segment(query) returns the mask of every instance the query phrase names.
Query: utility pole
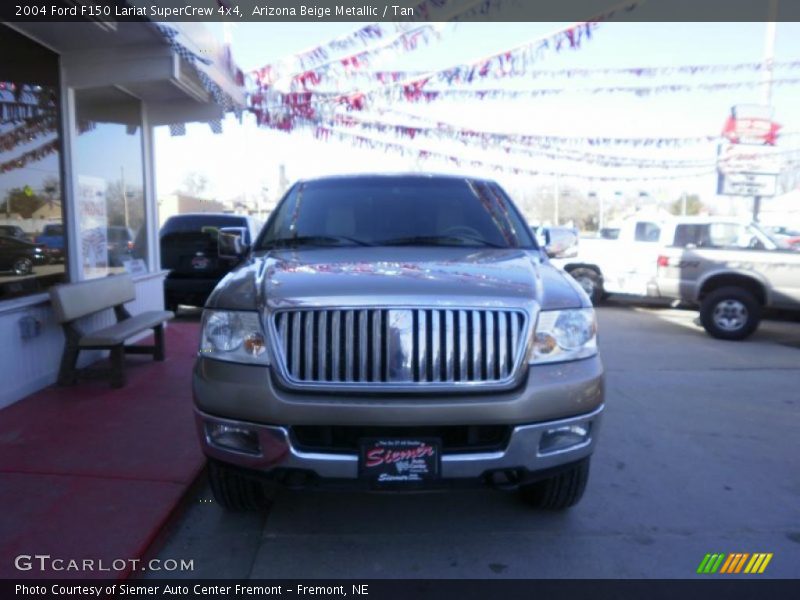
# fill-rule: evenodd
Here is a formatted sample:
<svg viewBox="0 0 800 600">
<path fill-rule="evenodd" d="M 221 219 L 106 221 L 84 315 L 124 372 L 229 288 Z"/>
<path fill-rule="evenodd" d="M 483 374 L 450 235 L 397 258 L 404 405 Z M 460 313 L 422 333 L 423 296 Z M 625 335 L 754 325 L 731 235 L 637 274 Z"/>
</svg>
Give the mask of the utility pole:
<svg viewBox="0 0 800 600">
<path fill-rule="evenodd" d="M 771 108 L 772 102 L 774 51 L 776 38 L 777 26 L 778 0 L 769 0 L 768 16 L 766 26 L 766 31 L 763 62 L 764 66 L 763 78 L 764 84 L 764 105 Z M 758 223 L 762 197 L 760 196 L 755 196 L 753 201 L 752 220 Z"/>
<path fill-rule="evenodd" d="M 560 188 L 560 184 L 559 175 L 556 173 L 554 181 L 554 221 L 553 225 L 558 227 L 559 223 L 559 210 Z"/>
<path fill-rule="evenodd" d="M 604 197 L 603 193 L 598 194 L 599 202 L 599 211 L 598 230 L 602 230 L 604 228 L 605 216 Z"/>
<path fill-rule="evenodd" d="M 686 191 L 682 191 L 681 202 L 681 212 L 682 216 L 686 216 L 687 214 L 687 195 Z"/>
<path fill-rule="evenodd" d="M 129 223 L 128 200 L 126 190 L 125 182 L 124 167 L 121 167 L 121 190 L 123 202 L 124 214 L 124 224 L 126 228 L 129 227 Z"/>
</svg>

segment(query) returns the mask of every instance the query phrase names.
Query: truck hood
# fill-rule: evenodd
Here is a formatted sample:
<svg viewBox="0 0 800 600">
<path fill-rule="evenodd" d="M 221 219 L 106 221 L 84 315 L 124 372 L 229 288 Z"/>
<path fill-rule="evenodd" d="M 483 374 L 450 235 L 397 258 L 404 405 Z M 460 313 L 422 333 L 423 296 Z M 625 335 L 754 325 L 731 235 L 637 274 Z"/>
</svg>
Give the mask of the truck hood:
<svg viewBox="0 0 800 600">
<path fill-rule="evenodd" d="M 541 259 L 537 252 L 514 249 L 485 249 L 449 247 L 351 247 L 283 249 L 253 256 L 224 278 L 209 299 L 207 307 L 248 310 L 266 305 L 273 309 L 306 306 L 406 305 L 525 306 L 535 302 L 544 309 L 572 308 L 589 305 L 588 300 L 577 284 L 560 271 Z"/>
</svg>

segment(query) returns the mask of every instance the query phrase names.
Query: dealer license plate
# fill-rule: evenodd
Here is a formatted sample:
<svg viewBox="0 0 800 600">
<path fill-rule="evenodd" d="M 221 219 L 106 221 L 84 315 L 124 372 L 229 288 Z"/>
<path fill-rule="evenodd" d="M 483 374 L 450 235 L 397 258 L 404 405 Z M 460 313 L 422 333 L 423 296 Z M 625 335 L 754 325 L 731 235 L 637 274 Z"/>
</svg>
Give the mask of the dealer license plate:
<svg viewBox="0 0 800 600">
<path fill-rule="evenodd" d="M 420 483 L 438 478 L 440 470 L 440 441 L 436 439 L 363 439 L 360 445 L 359 470 L 362 477 L 380 484 L 407 484 Z"/>
</svg>

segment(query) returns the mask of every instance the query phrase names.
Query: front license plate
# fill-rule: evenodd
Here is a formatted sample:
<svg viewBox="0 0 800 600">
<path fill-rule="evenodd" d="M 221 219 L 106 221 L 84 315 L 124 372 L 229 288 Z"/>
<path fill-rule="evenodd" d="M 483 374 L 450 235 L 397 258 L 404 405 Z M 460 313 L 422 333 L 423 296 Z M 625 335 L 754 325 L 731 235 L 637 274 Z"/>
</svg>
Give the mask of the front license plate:
<svg viewBox="0 0 800 600">
<path fill-rule="evenodd" d="M 191 262 L 192 268 L 196 270 L 207 270 L 210 265 L 210 259 L 203 257 L 194 257 Z"/>
<path fill-rule="evenodd" d="M 381 484 L 408 484 L 419 483 L 438 478 L 440 469 L 440 441 L 436 439 L 366 439 L 361 441 L 360 449 L 359 470 L 362 477 Z"/>
</svg>

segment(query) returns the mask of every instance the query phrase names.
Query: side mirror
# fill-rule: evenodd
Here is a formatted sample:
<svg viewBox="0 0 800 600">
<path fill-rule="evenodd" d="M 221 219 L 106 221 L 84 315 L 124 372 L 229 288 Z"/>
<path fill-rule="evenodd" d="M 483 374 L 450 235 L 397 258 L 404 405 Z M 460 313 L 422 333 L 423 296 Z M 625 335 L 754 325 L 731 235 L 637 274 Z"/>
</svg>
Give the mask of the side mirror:
<svg viewBox="0 0 800 600">
<path fill-rule="evenodd" d="M 544 250 L 548 257 L 559 259 L 576 257 L 578 253 L 579 238 L 576 232 L 567 232 L 559 231 L 557 236 L 553 236 L 551 231 L 545 230 L 545 241 Z"/>
<path fill-rule="evenodd" d="M 242 227 L 228 227 L 219 229 L 218 238 L 218 257 L 225 259 L 239 260 L 247 254 L 249 247 L 245 240 L 247 231 Z"/>
</svg>

